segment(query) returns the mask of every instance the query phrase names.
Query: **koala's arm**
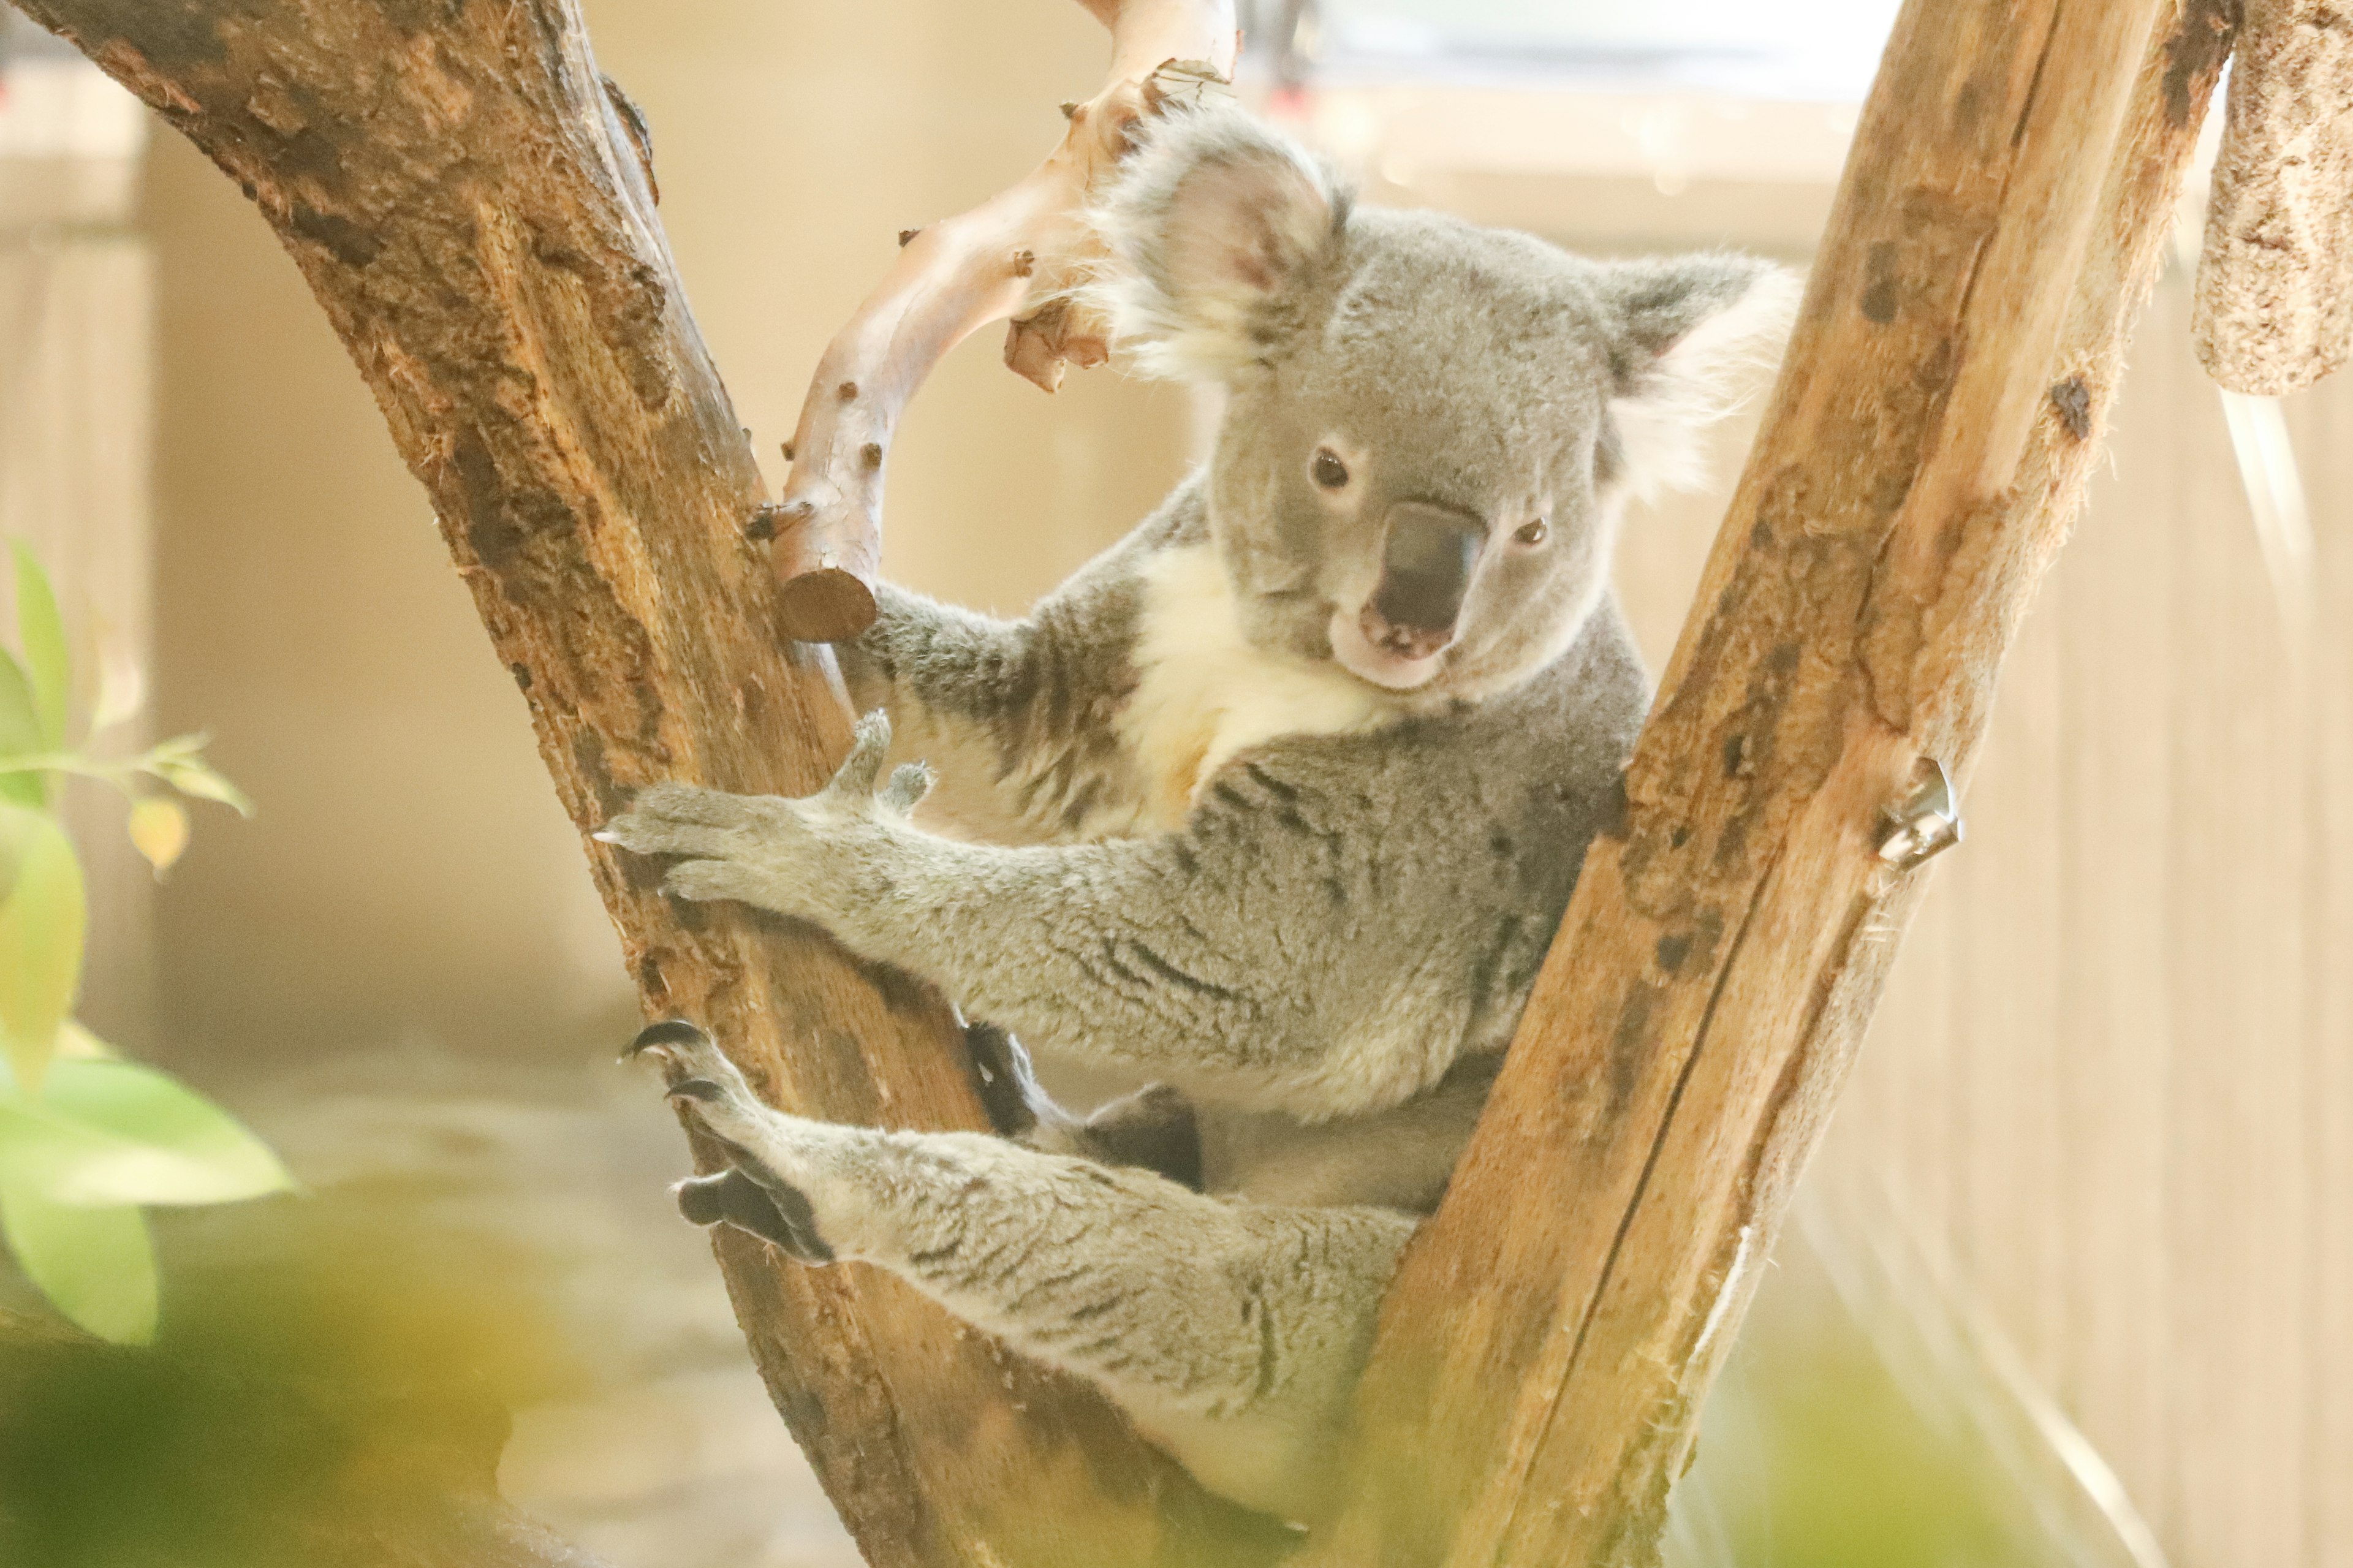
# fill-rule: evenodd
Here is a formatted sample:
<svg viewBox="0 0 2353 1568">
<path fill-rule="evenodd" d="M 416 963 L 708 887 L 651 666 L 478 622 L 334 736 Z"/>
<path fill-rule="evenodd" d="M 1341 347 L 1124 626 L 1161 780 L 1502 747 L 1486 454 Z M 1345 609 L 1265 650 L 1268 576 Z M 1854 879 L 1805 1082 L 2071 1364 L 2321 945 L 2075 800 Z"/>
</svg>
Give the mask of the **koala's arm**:
<svg viewBox="0 0 2353 1568">
<path fill-rule="evenodd" d="M 1113 806 L 1130 788 L 1111 721 L 1124 694 L 1133 617 L 1134 540 L 1109 552 L 1023 620 L 1007 621 L 940 603 L 888 584 L 879 586 L 877 623 L 840 654 L 844 678 L 860 711 L 884 710 L 893 721 L 896 760 L 927 759 L 943 765 L 946 787 L 934 805 L 975 837 L 1019 842 L 1069 837 L 1082 830 L 1094 808 Z"/>
<path fill-rule="evenodd" d="M 737 900 L 824 925 L 851 950 L 939 983 L 966 1011 L 1013 1031 L 1036 1050 L 1165 1077 L 1202 1098 L 1318 1117 L 1377 1110 L 1426 1089 L 1446 1071 L 1510 961 L 1485 952 L 1497 930 L 1540 952 L 1542 922 L 1482 919 L 1498 902 L 1492 854 L 1451 843 L 1443 819 L 1387 828 L 1372 797 L 1321 793 L 1249 763 L 1222 774 L 1182 831 L 1152 838 L 1013 847 L 963 843 L 923 832 L 906 819 L 923 781 L 907 767 L 876 791 L 888 727 L 871 717 L 841 776 L 821 795 L 798 802 L 658 786 L 607 829 L 614 840 L 640 852 L 687 855 L 668 883 L 684 897 Z"/>
<path fill-rule="evenodd" d="M 1034 626 L 1029 621 L 1008 621 L 938 602 L 887 583 L 876 584 L 876 622 L 863 636 L 839 649 L 843 674 L 860 712 L 884 708 L 902 735 L 921 726 L 1000 725 L 1018 712 L 1022 696 L 1033 687 L 1037 644 Z"/>
</svg>

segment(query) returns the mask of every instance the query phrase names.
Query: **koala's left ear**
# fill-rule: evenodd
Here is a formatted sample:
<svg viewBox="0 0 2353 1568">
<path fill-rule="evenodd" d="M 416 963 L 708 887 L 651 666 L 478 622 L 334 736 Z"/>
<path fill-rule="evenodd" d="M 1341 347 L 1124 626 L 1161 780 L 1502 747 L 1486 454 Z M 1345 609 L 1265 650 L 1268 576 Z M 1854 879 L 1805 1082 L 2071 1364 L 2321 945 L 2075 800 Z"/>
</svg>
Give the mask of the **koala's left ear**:
<svg viewBox="0 0 2353 1568">
<path fill-rule="evenodd" d="M 1237 108 L 1217 106 L 1169 114 L 1141 128 L 1142 144 L 1129 155 L 1092 217 L 1119 263 L 1099 289 L 1119 341 L 1145 369 L 1179 375 L 1224 376 L 1264 353 L 1291 327 L 1285 309 L 1335 243 L 1346 219 L 1347 194 L 1324 166 L 1288 140 Z"/>
<path fill-rule="evenodd" d="M 1799 275 L 1757 258 L 1731 253 L 1704 253 L 1675 258 L 1603 264 L 1596 286 L 1607 322 L 1615 386 L 1609 407 L 1618 459 L 1635 495 L 1648 500 L 1663 490 L 1694 488 L 1704 479 L 1701 436 L 1707 426 L 1731 411 L 1776 367 L 1801 292 Z"/>
</svg>

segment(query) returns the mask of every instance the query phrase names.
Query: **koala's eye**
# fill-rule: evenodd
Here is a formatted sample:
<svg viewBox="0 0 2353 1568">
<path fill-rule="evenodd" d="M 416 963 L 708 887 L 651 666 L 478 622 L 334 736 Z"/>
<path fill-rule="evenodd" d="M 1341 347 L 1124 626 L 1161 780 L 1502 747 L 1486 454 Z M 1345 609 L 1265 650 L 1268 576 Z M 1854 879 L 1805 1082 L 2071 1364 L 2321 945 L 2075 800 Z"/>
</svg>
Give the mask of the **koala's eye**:
<svg viewBox="0 0 2353 1568">
<path fill-rule="evenodd" d="M 1311 476 L 1318 486 L 1328 490 L 1336 490 L 1345 487 L 1349 480 L 1349 472 L 1345 463 L 1328 448 L 1318 448 L 1311 462 Z"/>
<path fill-rule="evenodd" d="M 1531 547 L 1540 544 L 1547 538 L 1549 530 L 1546 520 L 1538 518 L 1525 524 L 1515 531 L 1514 537 L 1519 543 Z"/>
</svg>

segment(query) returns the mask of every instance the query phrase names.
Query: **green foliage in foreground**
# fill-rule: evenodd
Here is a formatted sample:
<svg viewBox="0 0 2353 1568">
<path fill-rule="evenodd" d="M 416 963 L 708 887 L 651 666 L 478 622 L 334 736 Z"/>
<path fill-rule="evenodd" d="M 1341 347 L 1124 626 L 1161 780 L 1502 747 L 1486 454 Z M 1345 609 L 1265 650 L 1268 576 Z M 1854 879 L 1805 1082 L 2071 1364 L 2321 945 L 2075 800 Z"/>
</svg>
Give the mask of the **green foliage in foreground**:
<svg viewBox="0 0 2353 1568">
<path fill-rule="evenodd" d="M 275 1155 L 226 1113 L 161 1071 L 121 1060 L 74 1019 L 88 921 L 81 864 L 54 804 L 64 775 L 99 778 L 129 796 L 128 833 L 160 877 L 179 856 L 190 831 L 183 797 L 220 802 L 249 816 L 250 803 L 202 759 L 203 737 L 176 737 L 124 760 L 100 761 L 90 742 L 140 707 L 135 670 L 107 669 L 76 737 L 77 674 L 55 595 L 40 566 L 20 542 L 13 548 L 17 651 L 0 648 L 0 1236 L 24 1274 L 64 1316 L 87 1331 L 121 1343 L 151 1341 L 157 1320 L 157 1273 L 143 1207 L 229 1202 L 289 1188 L 292 1181 Z"/>
</svg>

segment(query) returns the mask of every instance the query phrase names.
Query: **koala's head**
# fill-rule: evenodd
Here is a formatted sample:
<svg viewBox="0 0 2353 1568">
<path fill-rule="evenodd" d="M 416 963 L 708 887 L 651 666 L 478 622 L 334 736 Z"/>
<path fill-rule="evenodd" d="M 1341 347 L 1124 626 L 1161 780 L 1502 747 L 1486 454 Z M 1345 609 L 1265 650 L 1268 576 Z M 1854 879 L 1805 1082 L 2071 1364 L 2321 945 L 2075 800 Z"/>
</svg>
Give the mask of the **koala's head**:
<svg viewBox="0 0 2353 1568">
<path fill-rule="evenodd" d="M 1795 295 L 1791 279 L 1759 260 L 1724 253 L 1618 264 L 1582 259 L 1530 237 L 1421 213 L 1356 208 L 1325 169 L 1239 110 L 1216 108 L 1162 120 L 1128 160 L 1096 217 L 1118 260 L 1106 297 L 1119 338 L 1146 369 L 1223 384 L 1228 401 L 1208 481 L 1211 525 L 1249 637 L 1261 647 L 1336 662 L 1366 682 L 1420 699 L 1481 698 L 1523 680 L 1566 652 L 1604 594 L 1616 522 L 1626 500 L 1694 479 L 1700 432 L 1776 350 Z"/>
</svg>

